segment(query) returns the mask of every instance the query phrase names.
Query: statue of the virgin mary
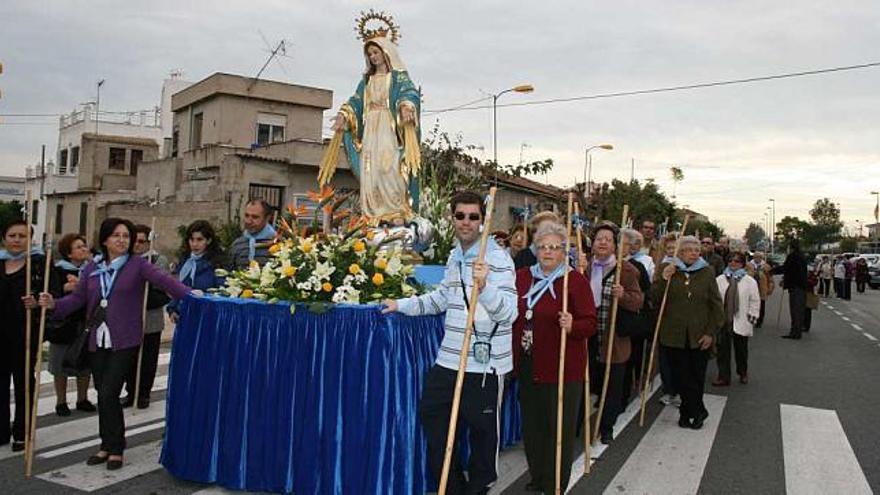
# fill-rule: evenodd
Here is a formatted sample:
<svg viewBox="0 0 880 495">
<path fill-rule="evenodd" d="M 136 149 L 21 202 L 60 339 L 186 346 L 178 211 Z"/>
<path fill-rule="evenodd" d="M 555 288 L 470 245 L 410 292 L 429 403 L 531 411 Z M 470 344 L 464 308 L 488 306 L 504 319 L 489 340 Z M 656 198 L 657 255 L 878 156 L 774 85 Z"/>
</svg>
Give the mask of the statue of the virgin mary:
<svg viewBox="0 0 880 495">
<path fill-rule="evenodd" d="M 374 224 L 384 221 L 401 224 L 413 218 L 418 201 L 418 187 L 416 177 L 420 163 L 420 138 L 419 127 L 420 95 L 397 52 L 398 29 L 390 15 L 371 10 L 359 17 L 357 30 L 362 41 L 366 69 L 354 93 L 340 109 L 333 123 L 334 135 L 322 161 L 318 179 L 320 185 L 328 184 L 335 170 L 340 145 L 344 145 L 351 169 L 360 182 L 360 203 L 362 212 Z M 367 22 L 376 21 L 382 25 L 374 29 L 368 28 Z"/>
</svg>

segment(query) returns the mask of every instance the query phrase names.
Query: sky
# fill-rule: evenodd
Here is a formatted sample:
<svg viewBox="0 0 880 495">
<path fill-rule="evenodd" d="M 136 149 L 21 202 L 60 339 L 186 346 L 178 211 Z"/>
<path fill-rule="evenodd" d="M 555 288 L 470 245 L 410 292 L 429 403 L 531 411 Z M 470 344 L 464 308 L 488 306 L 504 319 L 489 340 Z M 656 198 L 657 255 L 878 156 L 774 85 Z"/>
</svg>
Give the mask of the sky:
<svg viewBox="0 0 880 495">
<path fill-rule="evenodd" d="M 424 95 L 422 127 L 434 125 L 483 150 L 475 151 L 477 158 L 492 158 L 492 112 L 487 108 L 438 114 L 428 111 L 458 106 L 526 82 L 536 87 L 532 94 L 506 93 L 499 105 L 771 75 L 880 61 L 880 8 L 875 1 L 735 1 L 600 2 L 593 0 L 538 2 L 449 0 L 444 2 L 386 1 L 149 1 L 143 2 L 6 0 L 0 26 L 0 175 L 24 175 L 24 167 L 39 162 L 41 143 L 53 157 L 57 143 L 57 117 L 10 117 L 10 113 L 59 114 L 95 97 L 95 83 L 102 78 L 101 108 L 115 111 L 147 109 L 158 104 L 162 81 L 174 69 L 182 69 L 186 80 L 198 81 L 217 71 L 254 76 L 280 39 L 288 42 L 287 54 L 268 65 L 263 78 L 332 89 L 335 109 L 325 113 L 325 125 L 355 86 L 364 63 L 353 26 L 360 11 L 374 8 L 391 13 L 401 28 L 400 55 Z M 790 214 L 804 219 L 815 200 L 826 196 L 839 204 L 847 228 L 856 231 L 856 220 L 873 223 L 874 191 L 880 190 L 880 67 L 822 75 L 679 92 L 498 108 L 498 153 L 501 164 L 552 158 L 556 166 L 546 177 L 533 177 L 564 188 L 583 178 L 585 147 L 609 142 L 615 149 L 591 151 L 593 180 L 629 179 L 633 162 L 635 179 L 654 179 L 669 196 L 674 192 L 669 167 L 681 167 L 686 179 L 675 187 L 676 202 L 707 215 L 738 236 L 750 222 L 762 223 L 770 197 L 776 200 L 776 220 Z"/>
</svg>

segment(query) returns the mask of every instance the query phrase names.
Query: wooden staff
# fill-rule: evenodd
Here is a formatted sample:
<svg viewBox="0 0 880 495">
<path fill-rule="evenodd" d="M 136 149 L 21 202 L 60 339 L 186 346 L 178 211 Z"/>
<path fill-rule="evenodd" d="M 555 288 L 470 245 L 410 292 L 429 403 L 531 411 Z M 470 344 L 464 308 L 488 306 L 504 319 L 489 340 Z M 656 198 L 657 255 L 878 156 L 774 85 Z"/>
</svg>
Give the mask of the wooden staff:
<svg viewBox="0 0 880 495">
<path fill-rule="evenodd" d="M 38 339 L 38 351 L 36 357 L 35 372 L 38 378 L 34 388 L 32 401 L 30 405 L 31 409 L 26 411 L 26 415 L 30 414 L 30 419 L 26 433 L 25 470 L 25 478 L 31 478 L 34 453 L 34 446 L 36 438 L 36 428 L 40 385 L 39 378 L 42 365 L 42 345 L 45 334 L 45 328 L 47 309 L 45 306 L 41 307 L 39 324 Z M 47 247 L 45 255 L 45 265 L 43 275 L 43 293 L 48 293 L 49 287 L 52 253 L 51 242 L 47 242 Z M 47 220 L 47 234 L 50 235 L 53 230 L 52 219 Z M 30 378 L 26 376 L 28 382 Z"/>
<path fill-rule="evenodd" d="M 149 282 L 145 282 L 144 293 L 142 305 L 142 327 L 141 344 L 139 348 L 137 361 L 135 381 L 135 387 L 134 396 L 132 400 L 132 415 L 137 414 L 140 390 L 140 384 L 141 370 L 143 355 L 144 340 L 147 323 L 147 306 L 150 286 Z M 148 238 L 150 242 L 147 261 L 150 262 L 149 254 L 153 249 L 152 243 L 155 238 L 155 229 L 156 219 L 154 215 L 151 220 L 151 230 Z"/>
<path fill-rule="evenodd" d="M 25 309 L 25 364 L 24 369 L 25 385 L 25 432 L 30 431 L 30 414 L 29 416 L 31 398 L 29 373 L 31 372 L 31 358 L 30 347 L 32 328 L 32 311 Z M 32 267 L 31 248 L 32 238 L 31 234 L 32 216 L 32 212 L 31 208 L 32 202 L 31 190 L 26 191 L 25 206 L 26 235 L 25 282 L 25 295 L 31 294 L 31 281 Z M 25 437 L 25 455 L 27 456 L 30 446 L 27 434 Z"/>
<path fill-rule="evenodd" d="M 579 208 L 579 203 L 575 201 L 573 205 L 574 211 L 574 215 L 579 219 L 576 226 L 576 230 L 577 252 L 578 258 L 575 266 L 579 268 L 578 271 L 583 274 L 583 271 L 581 271 L 579 266 L 581 256 L 583 255 L 582 234 L 582 225 L 580 221 Z"/>
<path fill-rule="evenodd" d="M 619 298 L 614 295 L 612 302 L 609 327 L 604 377 L 593 435 L 593 441 L 597 437 L 607 395 L 608 384 L 610 380 L 611 365 L 611 361 L 616 330 L 617 311 L 619 302 Z M 614 284 L 619 285 L 621 277 L 623 258 L 623 241 L 622 236 L 618 236 L 617 242 L 618 246 L 616 262 L 617 264 L 614 279 Z M 629 211 L 629 207 L 626 203 L 623 208 L 622 224 L 625 222 Z"/>
<path fill-rule="evenodd" d="M 583 432 L 584 438 L 585 460 L 584 475 L 588 474 L 590 470 L 591 439 L 590 430 L 590 411 L 591 407 L 590 394 L 590 384 L 589 361 L 588 340 L 584 340 L 587 347 L 584 381 L 585 410 L 584 415 L 584 428 Z M 578 251 L 578 263 L 583 254 L 582 231 L 582 225 L 579 220 L 576 229 L 576 235 Z M 579 203 L 574 201 L 574 209 L 575 215 L 579 217 Z M 582 274 L 585 272 L 579 270 Z"/>
<path fill-rule="evenodd" d="M 666 305 L 669 289 L 671 284 L 672 276 L 666 282 L 660 308 L 658 314 L 652 341 L 650 356 L 646 373 L 646 377 L 641 396 L 640 426 L 644 426 L 645 413 L 648 393 L 651 382 L 650 378 L 653 370 L 656 349 L 658 344 L 659 332 Z M 686 213 L 679 236 L 676 242 L 673 258 L 677 258 L 681 245 L 681 241 L 688 223 L 690 215 Z"/>
<path fill-rule="evenodd" d="M 528 197 L 525 200 L 525 211 L 523 217 L 524 234 L 525 244 L 525 248 L 529 248 L 529 228 L 528 224 L 529 218 L 529 206 Z"/>
<path fill-rule="evenodd" d="M 560 351 L 558 365 L 557 406 L 556 431 L 555 470 L 555 494 L 560 495 L 561 481 L 563 426 L 564 380 L 564 370 L 567 345 L 567 331 L 560 326 Z M 567 224 L 566 236 L 564 246 L 564 262 L 562 313 L 568 313 L 568 292 L 569 270 L 568 261 L 572 222 L 572 215 L 573 193 L 569 192 L 568 197 Z"/>
<path fill-rule="evenodd" d="M 460 405 L 461 393 L 466 370 L 468 356 L 479 290 L 475 279 L 471 294 L 459 364 L 453 398 L 443 464 L 438 492 L 439 495 L 445 495 L 453 450 L 456 436 L 457 420 Z M 484 222 L 477 262 L 480 263 L 484 260 L 494 207 L 494 199 L 497 187 L 492 186 L 490 190 L 487 202 L 485 223 Z M 464 293 L 465 287 L 461 287 Z"/>
<path fill-rule="evenodd" d="M 781 317 L 782 311 L 785 301 L 785 290 L 783 287 L 780 293 L 781 297 L 780 300 L 778 312 L 776 326 L 778 330 L 780 327 Z"/>
</svg>

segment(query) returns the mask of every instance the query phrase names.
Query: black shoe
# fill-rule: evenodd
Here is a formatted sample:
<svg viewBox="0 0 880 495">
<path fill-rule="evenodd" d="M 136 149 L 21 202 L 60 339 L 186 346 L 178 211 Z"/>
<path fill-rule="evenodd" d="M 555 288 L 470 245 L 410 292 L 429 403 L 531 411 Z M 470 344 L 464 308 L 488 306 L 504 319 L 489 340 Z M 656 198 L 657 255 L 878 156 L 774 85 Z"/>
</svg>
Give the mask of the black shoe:
<svg viewBox="0 0 880 495">
<path fill-rule="evenodd" d="M 129 395 L 121 399 L 120 398 L 120 403 L 123 408 L 128 408 L 132 407 L 134 403 L 133 398 Z"/>
<path fill-rule="evenodd" d="M 87 459 L 86 464 L 91 466 L 98 465 L 99 465 L 108 461 L 109 456 L 105 456 L 93 455 Z"/>
<path fill-rule="evenodd" d="M 55 410 L 57 416 L 62 417 L 66 417 L 71 415 L 71 411 L 66 403 L 56 405 Z"/>
<path fill-rule="evenodd" d="M 605 445 L 610 445 L 613 441 L 613 432 L 611 431 L 602 431 L 604 432 L 600 432 L 600 442 Z"/>
<path fill-rule="evenodd" d="M 13 441 L 12 443 L 11 450 L 14 452 L 19 452 L 24 450 L 25 449 L 25 445 L 24 441 Z"/>
<path fill-rule="evenodd" d="M 137 401 L 137 408 L 140 409 L 146 409 L 149 407 L 150 401 L 148 398 L 144 398 Z"/>
<path fill-rule="evenodd" d="M 797 340 L 801 339 L 801 336 L 799 335 L 787 334 L 782 336 L 781 337 L 781 338 Z"/>
<path fill-rule="evenodd" d="M 84 412 L 96 412 L 96 407 L 87 399 L 83 401 L 78 401 L 76 404 L 76 410 Z"/>
<path fill-rule="evenodd" d="M 698 415 L 693 421 L 691 425 L 692 429 L 698 430 L 702 428 L 705 420 L 709 417 L 709 412 L 705 411 Z"/>
<path fill-rule="evenodd" d="M 679 427 L 684 428 L 690 428 L 692 427 L 690 419 L 684 416 L 680 416 L 678 423 Z"/>
<path fill-rule="evenodd" d="M 123 460 L 108 460 L 107 463 L 106 469 L 110 471 L 121 469 L 123 466 Z"/>
</svg>

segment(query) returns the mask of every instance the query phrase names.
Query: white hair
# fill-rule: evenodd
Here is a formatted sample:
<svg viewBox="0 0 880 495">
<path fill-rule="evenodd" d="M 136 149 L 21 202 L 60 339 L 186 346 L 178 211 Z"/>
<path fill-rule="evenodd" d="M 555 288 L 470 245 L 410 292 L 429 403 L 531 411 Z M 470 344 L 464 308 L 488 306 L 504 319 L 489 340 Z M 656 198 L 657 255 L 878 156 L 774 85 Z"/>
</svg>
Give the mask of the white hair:
<svg viewBox="0 0 880 495">
<path fill-rule="evenodd" d="M 567 235 L 566 228 L 555 222 L 542 222 L 533 238 L 533 246 L 539 246 L 539 241 L 548 236 L 552 235 L 557 236 L 564 241 Z"/>
<path fill-rule="evenodd" d="M 642 245 L 643 239 L 643 235 L 638 231 L 634 229 L 629 228 L 625 228 L 620 231 L 621 236 L 625 238 L 628 244 L 631 246 L 637 243 Z"/>
<path fill-rule="evenodd" d="M 701 246 L 700 241 L 696 236 L 692 235 L 687 235 L 679 238 L 679 250 L 683 249 L 688 245 L 694 245 L 698 248 L 702 247 Z"/>
</svg>

